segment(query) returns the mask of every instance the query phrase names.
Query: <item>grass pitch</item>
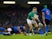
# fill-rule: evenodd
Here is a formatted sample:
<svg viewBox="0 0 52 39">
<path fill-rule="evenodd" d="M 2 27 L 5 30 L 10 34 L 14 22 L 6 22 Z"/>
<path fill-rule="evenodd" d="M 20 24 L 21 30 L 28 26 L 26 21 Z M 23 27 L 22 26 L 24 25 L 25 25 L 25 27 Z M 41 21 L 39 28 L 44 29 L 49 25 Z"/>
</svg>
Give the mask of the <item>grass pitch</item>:
<svg viewBox="0 0 52 39">
<path fill-rule="evenodd" d="M 14 35 L 8 36 L 0 35 L 0 39 L 52 39 L 52 34 L 48 34 L 46 37 L 46 35 L 40 36 L 42 35 L 35 34 L 31 36 L 28 35 L 26 36 L 22 34 L 14 34 L 16 35 L 12 34 Z"/>
</svg>

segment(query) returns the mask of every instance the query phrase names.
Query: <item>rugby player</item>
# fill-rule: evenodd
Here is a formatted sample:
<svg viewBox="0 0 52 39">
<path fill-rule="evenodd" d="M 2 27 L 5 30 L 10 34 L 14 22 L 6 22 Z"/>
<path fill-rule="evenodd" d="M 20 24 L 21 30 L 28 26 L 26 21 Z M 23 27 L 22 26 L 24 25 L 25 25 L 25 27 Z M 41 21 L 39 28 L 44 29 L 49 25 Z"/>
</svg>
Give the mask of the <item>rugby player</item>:
<svg viewBox="0 0 52 39">
<path fill-rule="evenodd" d="M 37 10 L 36 6 L 35 8 L 34 6 L 31 12 L 30 11 L 27 17 L 27 22 L 29 29 L 29 33 L 32 34 L 32 30 L 33 26 L 33 24 L 37 32 L 38 28 L 37 19 L 39 21 L 37 13 L 38 13 Z"/>
<path fill-rule="evenodd" d="M 47 5 L 44 5 L 44 8 L 42 10 L 42 21 L 45 27 L 45 32 L 47 35 L 48 31 L 48 24 L 49 24 L 51 19 L 50 14 L 51 13 L 49 9 L 48 10 Z"/>
</svg>

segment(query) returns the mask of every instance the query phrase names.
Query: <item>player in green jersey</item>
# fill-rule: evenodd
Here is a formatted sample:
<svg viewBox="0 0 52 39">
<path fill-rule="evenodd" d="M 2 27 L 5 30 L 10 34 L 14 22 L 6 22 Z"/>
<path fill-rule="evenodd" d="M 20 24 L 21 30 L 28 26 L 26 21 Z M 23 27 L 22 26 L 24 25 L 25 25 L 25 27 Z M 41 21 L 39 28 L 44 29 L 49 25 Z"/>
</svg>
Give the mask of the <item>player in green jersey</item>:
<svg viewBox="0 0 52 39">
<path fill-rule="evenodd" d="M 33 8 L 31 12 L 29 12 L 27 19 L 27 23 L 29 27 L 29 31 L 30 33 L 34 24 L 34 26 L 37 30 L 38 29 L 38 25 L 36 20 L 38 20 L 37 9 L 38 8 L 34 7 Z"/>
</svg>

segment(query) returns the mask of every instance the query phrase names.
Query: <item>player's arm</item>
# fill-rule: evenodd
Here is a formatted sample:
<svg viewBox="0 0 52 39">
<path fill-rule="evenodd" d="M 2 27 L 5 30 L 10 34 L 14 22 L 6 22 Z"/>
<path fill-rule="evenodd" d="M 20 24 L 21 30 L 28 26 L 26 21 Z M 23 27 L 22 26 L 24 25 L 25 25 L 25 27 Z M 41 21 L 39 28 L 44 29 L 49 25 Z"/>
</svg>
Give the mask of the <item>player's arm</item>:
<svg viewBox="0 0 52 39">
<path fill-rule="evenodd" d="M 46 26 L 45 19 L 45 15 L 43 11 L 42 14 L 42 19 L 45 26 Z"/>
<path fill-rule="evenodd" d="M 34 19 L 36 18 L 32 17 L 31 16 L 32 20 L 36 20 Z"/>
</svg>

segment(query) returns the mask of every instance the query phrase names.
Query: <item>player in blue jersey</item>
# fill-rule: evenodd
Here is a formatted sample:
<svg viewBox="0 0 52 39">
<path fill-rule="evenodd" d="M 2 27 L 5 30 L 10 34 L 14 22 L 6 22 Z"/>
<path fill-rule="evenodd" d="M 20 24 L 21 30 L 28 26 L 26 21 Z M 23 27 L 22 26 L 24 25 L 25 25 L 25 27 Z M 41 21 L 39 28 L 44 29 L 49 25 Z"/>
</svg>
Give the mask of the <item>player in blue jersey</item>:
<svg viewBox="0 0 52 39">
<path fill-rule="evenodd" d="M 22 34 L 22 33 L 26 34 L 26 27 L 24 26 L 13 26 L 12 28 L 14 33 L 18 33 L 18 32 Z"/>
<path fill-rule="evenodd" d="M 48 25 L 50 22 L 51 18 L 50 17 L 50 13 L 51 13 L 49 9 L 48 10 L 47 5 L 44 5 L 44 8 L 42 10 L 42 21 L 45 27 L 45 32 L 47 36 L 48 30 Z"/>
</svg>

